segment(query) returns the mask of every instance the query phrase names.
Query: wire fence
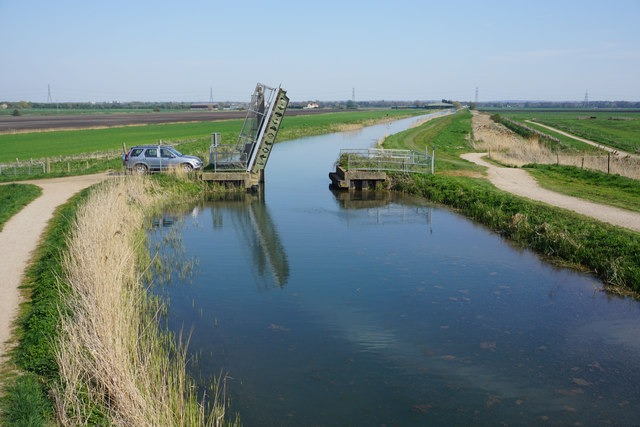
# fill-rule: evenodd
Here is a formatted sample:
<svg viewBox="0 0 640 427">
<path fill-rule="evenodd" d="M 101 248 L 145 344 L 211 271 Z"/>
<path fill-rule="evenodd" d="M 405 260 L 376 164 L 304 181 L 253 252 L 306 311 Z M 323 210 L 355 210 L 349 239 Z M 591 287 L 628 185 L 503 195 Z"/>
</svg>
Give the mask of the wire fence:
<svg viewBox="0 0 640 427">
<path fill-rule="evenodd" d="M 13 163 L 0 163 L 0 175 L 5 176 L 20 176 L 27 175 L 44 174 L 46 170 L 45 169 L 45 162 L 15 162 Z"/>
<path fill-rule="evenodd" d="M 431 155 L 410 150 L 403 150 L 381 149 L 370 148 L 368 149 L 342 149 L 340 152 L 339 164 L 349 170 L 388 171 L 393 171 L 407 173 L 434 173 L 434 150 Z"/>
</svg>

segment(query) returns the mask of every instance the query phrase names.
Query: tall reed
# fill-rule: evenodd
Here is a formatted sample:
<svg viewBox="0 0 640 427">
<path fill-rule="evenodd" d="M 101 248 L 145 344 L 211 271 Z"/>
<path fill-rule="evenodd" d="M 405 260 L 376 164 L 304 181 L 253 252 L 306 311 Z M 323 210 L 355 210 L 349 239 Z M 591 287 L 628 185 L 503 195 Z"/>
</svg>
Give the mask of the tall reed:
<svg viewBox="0 0 640 427">
<path fill-rule="evenodd" d="M 224 387 L 218 382 L 212 390 L 209 407 L 198 401 L 194 385 L 187 373 L 186 338 L 172 336 L 160 329 L 158 316 L 163 308 L 159 300 L 149 296 L 140 280 L 136 263 L 145 237 L 141 228 L 146 211 L 155 203 L 149 192 L 154 191 L 156 200 L 160 191 L 145 178 L 127 177 L 112 180 L 102 185 L 78 211 L 75 225 L 68 242 L 68 253 L 64 256 L 65 282 L 69 285 L 64 306 L 59 308 L 61 320 L 61 336 L 56 356 L 61 381 L 54 393 L 59 424 L 65 425 L 108 424 L 127 426 L 223 425 L 225 421 Z"/>
</svg>

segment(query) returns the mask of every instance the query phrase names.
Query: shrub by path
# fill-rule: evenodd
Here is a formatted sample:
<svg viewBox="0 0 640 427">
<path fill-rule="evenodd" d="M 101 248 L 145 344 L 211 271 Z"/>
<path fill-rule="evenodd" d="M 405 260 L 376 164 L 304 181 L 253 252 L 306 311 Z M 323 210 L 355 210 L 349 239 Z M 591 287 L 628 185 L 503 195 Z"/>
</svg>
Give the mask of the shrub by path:
<svg viewBox="0 0 640 427">
<path fill-rule="evenodd" d="M 483 160 L 482 157 L 488 153 L 465 153 L 460 156 L 469 161 L 488 168 L 488 177 L 492 184 L 501 189 L 508 192 L 552 205 L 571 210 L 580 214 L 594 218 L 598 220 L 640 232 L 640 214 L 635 212 L 596 203 L 554 192 L 540 187 L 536 181 L 527 171 L 517 168 L 498 167 Z"/>
<path fill-rule="evenodd" d="M 28 205 L 6 222 L 0 236 L 0 274 L 2 278 L 0 282 L 0 354 L 4 355 L 6 351 L 6 341 L 10 338 L 12 323 L 17 316 L 20 299 L 18 286 L 22 283 L 25 270 L 55 209 L 66 201 L 77 192 L 89 186 L 102 181 L 108 177 L 107 172 L 102 174 L 78 176 L 30 181 L 24 181 L 42 187 L 42 195 Z"/>
</svg>

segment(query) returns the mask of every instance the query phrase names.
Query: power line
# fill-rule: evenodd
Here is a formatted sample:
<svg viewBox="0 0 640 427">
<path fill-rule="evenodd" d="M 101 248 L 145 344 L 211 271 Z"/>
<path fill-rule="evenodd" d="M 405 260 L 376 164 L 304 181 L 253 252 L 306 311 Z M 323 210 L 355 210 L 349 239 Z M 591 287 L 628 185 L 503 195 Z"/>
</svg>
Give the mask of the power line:
<svg viewBox="0 0 640 427">
<path fill-rule="evenodd" d="M 475 102 L 477 105 L 479 96 L 478 90 L 478 88 L 476 85 L 475 92 Z"/>
<path fill-rule="evenodd" d="M 51 94 L 50 86 L 48 83 L 48 88 L 47 103 L 52 103 L 52 99 Z"/>
<path fill-rule="evenodd" d="M 212 103 L 213 103 L 213 95 L 212 88 L 210 88 L 210 95 L 209 102 Z"/>
<path fill-rule="evenodd" d="M 352 88 L 352 101 L 355 102 L 355 88 Z"/>
</svg>

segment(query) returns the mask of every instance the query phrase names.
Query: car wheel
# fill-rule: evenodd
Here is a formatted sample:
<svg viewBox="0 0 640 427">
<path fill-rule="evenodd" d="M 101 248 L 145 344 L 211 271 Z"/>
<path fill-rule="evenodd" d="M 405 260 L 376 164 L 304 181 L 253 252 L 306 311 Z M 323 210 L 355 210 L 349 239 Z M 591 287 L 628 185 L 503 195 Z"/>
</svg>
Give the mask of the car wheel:
<svg viewBox="0 0 640 427">
<path fill-rule="evenodd" d="M 146 175 L 148 171 L 148 169 L 146 165 L 142 164 L 137 164 L 135 167 L 135 172 L 139 175 Z"/>
<path fill-rule="evenodd" d="M 186 163 L 182 165 L 183 171 L 186 173 L 190 173 L 193 169 L 192 165 Z"/>
</svg>

